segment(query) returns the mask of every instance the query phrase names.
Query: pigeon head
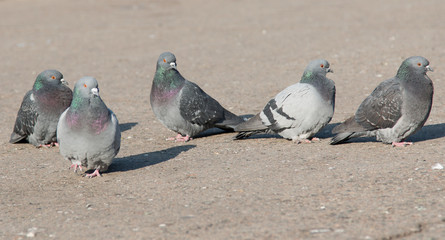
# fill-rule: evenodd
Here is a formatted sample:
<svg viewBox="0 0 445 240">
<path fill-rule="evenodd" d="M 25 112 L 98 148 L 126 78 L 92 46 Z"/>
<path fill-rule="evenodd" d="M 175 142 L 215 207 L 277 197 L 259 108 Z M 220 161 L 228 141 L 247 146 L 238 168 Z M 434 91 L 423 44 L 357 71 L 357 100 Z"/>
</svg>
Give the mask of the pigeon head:
<svg viewBox="0 0 445 240">
<path fill-rule="evenodd" d="M 96 79 L 92 77 L 84 77 L 79 80 L 76 83 L 74 87 L 73 99 L 71 103 L 71 108 L 74 109 L 78 109 L 83 107 L 80 107 L 86 103 L 90 102 L 90 99 L 94 98 L 99 97 L 99 91 L 98 84 Z"/>
<path fill-rule="evenodd" d="M 412 56 L 403 61 L 398 71 L 397 76 L 400 77 L 406 76 L 410 74 L 426 74 L 427 71 L 433 71 L 433 69 L 429 66 L 429 62 L 426 58 L 419 56 Z"/>
<path fill-rule="evenodd" d="M 76 84 L 74 88 L 74 97 L 88 98 L 95 97 L 99 97 L 99 92 L 98 83 L 96 79 L 92 77 L 82 77 Z"/>
<path fill-rule="evenodd" d="M 36 90 L 40 90 L 43 86 L 47 85 L 47 86 L 51 85 L 55 86 L 60 85 L 68 85 L 68 84 L 63 78 L 63 74 L 56 70 L 45 70 L 37 76 L 36 80 L 33 87 Z"/>
<path fill-rule="evenodd" d="M 163 69 L 163 70 L 176 69 L 177 65 L 176 64 L 176 58 L 174 54 L 169 52 L 165 52 L 161 54 L 158 59 L 157 66 Z"/>
<path fill-rule="evenodd" d="M 328 61 L 323 59 L 318 59 L 310 62 L 306 68 L 304 72 L 302 77 L 301 82 L 308 82 L 316 76 L 321 75 L 325 77 L 328 72 L 332 72 L 333 74 L 333 70 L 330 69 L 330 65 Z"/>
</svg>

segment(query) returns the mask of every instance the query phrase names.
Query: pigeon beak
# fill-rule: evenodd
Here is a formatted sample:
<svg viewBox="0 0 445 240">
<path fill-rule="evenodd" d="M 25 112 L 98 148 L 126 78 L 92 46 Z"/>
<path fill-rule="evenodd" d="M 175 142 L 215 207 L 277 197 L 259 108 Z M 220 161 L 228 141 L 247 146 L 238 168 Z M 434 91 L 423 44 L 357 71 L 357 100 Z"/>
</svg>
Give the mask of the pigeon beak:
<svg viewBox="0 0 445 240">
<path fill-rule="evenodd" d="M 332 69 L 328 68 L 327 68 L 326 72 L 328 73 L 329 72 L 334 73 L 334 71 Z"/>
<path fill-rule="evenodd" d="M 176 68 L 176 63 L 175 62 L 171 62 L 170 65 L 172 68 L 176 69 L 177 67 Z"/>
<path fill-rule="evenodd" d="M 63 78 L 60 80 L 63 85 L 68 86 L 69 85 L 67 81 L 66 82 Z"/>
<path fill-rule="evenodd" d="M 92 88 L 91 91 L 93 95 L 98 96 L 99 96 L 99 89 L 97 88 Z"/>
<path fill-rule="evenodd" d="M 428 65 L 427 67 L 426 65 L 426 70 L 429 71 L 433 72 L 433 69 Z"/>
</svg>

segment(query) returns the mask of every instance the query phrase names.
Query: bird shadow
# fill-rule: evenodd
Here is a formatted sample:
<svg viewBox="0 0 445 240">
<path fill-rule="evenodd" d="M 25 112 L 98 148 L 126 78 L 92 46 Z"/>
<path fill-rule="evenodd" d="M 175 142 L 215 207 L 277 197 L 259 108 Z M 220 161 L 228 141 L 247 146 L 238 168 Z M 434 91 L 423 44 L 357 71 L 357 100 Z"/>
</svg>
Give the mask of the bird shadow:
<svg viewBox="0 0 445 240">
<path fill-rule="evenodd" d="M 334 124 L 329 124 L 322 128 L 314 137 L 320 138 L 321 139 L 330 138 L 334 136 L 334 134 L 332 134 L 332 129 L 336 126 L 340 124 L 341 123 L 332 123 Z M 260 134 L 256 134 L 249 137 L 249 139 L 266 138 L 284 138 L 277 134 L 273 134 L 261 133 Z M 239 139 L 242 140 L 244 139 Z"/>
<path fill-rule="evenodd" d="M 131 129 L 139 123 L 136 122 L 131 122 L 127 123 L 119 124 L 119 125 L 121 132 L 124 132 Z"/>
<path fill-rule="evenodd" d="M 413 135 L 408 137 L 405 141 L 414 142 L 419 142 L 436 139 L 440 138 L 445 137 L 445 123 L 439 123 L 441 124 L 424 125 L 419 131 Z M 356 143 L 363 142 L 378 142 L 375 137 L 357 137 L 359 138 L 354 138 L 340 144 Z M 330 133 L 332 138 L 335 134 Z M 333 126 L 330 130 L 331 133 L 332 130 Z"/>
<path fill-rule="evenodd" d="M 332 133 L 333 128 L 337 127 L 335 126 L 342 124 L 340 123 L 331 123 L 323 127 L 316 135 L 315 133 L 315 137 L 322 138 L 331 138 L 335 135 Z"/>
<path fill-rule="evenodd" d="M 196 147 L 196 145 L 181 145 L 158 151 L 133 155 L 121 158 L 114 159 L 107 172 L 124 172 L 138 169 L 153 165 L 167 161 L 174 158 L 180 154 L 180 153 L 185 152 L 191 149 Z"/>
<path fill-rule="evenodd" d="M 415 142 L 419 142 L 436 139 L 440 138 L 445 137 L 445 123 L 442 123 L 438 124 L 426 125 L 416 133 L 408 138 L 407 140 Z"/>
</svg>

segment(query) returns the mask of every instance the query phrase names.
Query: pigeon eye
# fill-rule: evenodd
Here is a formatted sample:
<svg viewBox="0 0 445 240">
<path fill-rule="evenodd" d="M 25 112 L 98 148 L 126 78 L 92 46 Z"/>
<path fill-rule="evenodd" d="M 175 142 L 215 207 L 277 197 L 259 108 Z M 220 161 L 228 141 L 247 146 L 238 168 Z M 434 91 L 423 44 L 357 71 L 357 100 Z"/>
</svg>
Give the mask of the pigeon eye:
<svg viewBox="0 0 445 240">
<path fill-rule="evenodd" d="M 86 84 L 82 85 L 86 88 L 87 88 L 87 85 Z"/>
<path fill-rule="evenodd" d="M 52 78 L 53 80 L 57 78 L 55 76 L 51 76 L 51 80 Z"/>
<path fill-rule="evenodd" d="M 163 59 L 163 62 L 166 63 L 166 59 Z"/>
<path fill-rule="evenodd" d="M 417 64 L 419 67 L 423 65 L 421 63 L 417 63 Z"/>
<path fill-rule="evenodd" d="M 324 68 L 324 64 L 321 64 L 320 67 L 323 68 Z"/>
</svg>

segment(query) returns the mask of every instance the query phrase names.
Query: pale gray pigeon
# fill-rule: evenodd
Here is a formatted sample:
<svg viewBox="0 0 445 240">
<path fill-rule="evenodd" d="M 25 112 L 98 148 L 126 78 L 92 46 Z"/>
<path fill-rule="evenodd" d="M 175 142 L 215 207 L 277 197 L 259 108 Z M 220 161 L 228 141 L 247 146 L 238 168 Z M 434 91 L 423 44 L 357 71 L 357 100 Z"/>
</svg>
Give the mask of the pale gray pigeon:
<svg viewBox="0 0 445 240">
<path fill-rule="evenodd" d="M 169 52 L 164 52 L 159 56 L 151 90 L 150 100 L 151 106 L 155 115 L 160 121 L 164 125 L 169 129 L 177 133 L 176 138 L 170 138 L 167 140 L 187 141 L 204 130 L 214 127 L 220 128 L 224 130 L 233 130 L 234 126 L 244 121 L 242 118 L 230 112 L 220 105 L 217 101 L 207 94 L 196 84 L 187 80 L 181 75 L 177 69 L 176 60 L 175 56 Z"/>
<path fill-rule="evenodd" d="M 368 137 L 376 137 L 377 140 L 395 146 L 403 146 L 412 144 L 412 142 L 403 142 L 406 138 L 422 128 L 428 117 L 432 106 L 433 92 L 433 83 L 426 73 L 433 70 L 429 66 L 429 61 L 423 57 L 417 56 L 412 56 L 403 61 L 395 77 L 382 82 L 376 88 L 361 104 L 355 114 L 344 122 L 333 129 L 331 133 L 338 134 L 331 140 L 331 144 L 336 144 L 344 142 L 351 138 L 367 136 Z"/>
<path fill-rule="evenodd" d="M 334 113 L 335 97 L 335 87 L 334 82 L 326 77 L 327 72 L 332 72 L 328 61 L 320 59 L 311 61 L 304 71 L 301 81 L 286 88 L 269 101 L 261 112 L 247 121 L 242 123 L 235 127 L 235 131 L 241 132 L 234 139 L 242 139 L 258 133 L 275 133 L 285 138 L 299 143 L 301 141 L 310 142 L 310 139 L 322 128 L 330 122 Z"/>
<path fill-rule="evenodd" d="M 78 166 L 82 171 L 82 165 L 88 169 L 94 169 L 94 172 L 85 176 L 89 177 L 100 176 L 100 172 L 106 171 L 114 158 L 119 152 L 121 134 L 118 121 L 115 115 L 105 104 L 99 95 L 98 83 L 94 77 L 83 77 L 75 84 L 73 99 L 71 105 L 61 116 L 58 123 L 57 138 L 59 143 L 61 155 L 72 163 L 71 168 L 77 171 Z"/>
<path fill-rule="evenodd" d="M 60 115 L 71 103 L 73 93 L 69 87 L 67 87 L 68 83 L 63 79 L 63 75 L 58 70 L 46 70 L 38 75 L 33 86 L 32 90 L 28 91 L 24 97 L 20 108 L 18 112 L 13 131 L 10 138 L 10 143 L 17 143 L 24 140 L 32 144 L 37 147 L 57 145 L 56 132 L 57 125 Z"/>
</svg>

